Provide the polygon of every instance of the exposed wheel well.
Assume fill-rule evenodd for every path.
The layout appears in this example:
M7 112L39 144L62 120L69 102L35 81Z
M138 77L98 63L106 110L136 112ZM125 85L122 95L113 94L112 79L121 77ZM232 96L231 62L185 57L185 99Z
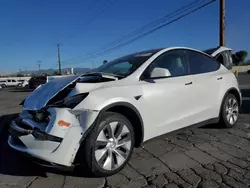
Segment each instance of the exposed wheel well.
M219 115L219 117L221 117L221 113L223 104L225 99L227 95L227 94L231 94L235 96L239 104L241 104L240 95L237 89L235 88L230 88L225 94L221 103Z
M126 117L131 123L134 129L135 133L135 147L140 147L140 146L143 141L143 135L144 137L143 130L143 124L140 115L133 109L132 108L125 105L116 105L104 110L106 111L119 113Z
M236 98L239 104L240 104L240 96L238 91L236 90L238 89L233 88L231 89L226 93L228 93L233 94Z

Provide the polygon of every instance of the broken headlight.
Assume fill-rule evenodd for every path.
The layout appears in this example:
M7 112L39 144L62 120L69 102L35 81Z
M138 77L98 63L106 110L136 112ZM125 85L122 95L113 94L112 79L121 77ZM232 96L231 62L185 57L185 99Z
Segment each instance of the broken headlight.
M70 97L69 97L61 101L59 101L49 106L60 107L70 108L72 109L76 106L88 96L88 93L82 93L84 94L80 94Z

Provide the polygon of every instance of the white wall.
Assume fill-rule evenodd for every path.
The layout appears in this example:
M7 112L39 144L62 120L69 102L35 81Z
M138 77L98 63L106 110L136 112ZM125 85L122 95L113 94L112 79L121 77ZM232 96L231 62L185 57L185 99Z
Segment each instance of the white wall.
M0 81L9 79L20 80L27 80L27 81L32 77L2 77L1 76Z
M235 66L231 69L234 71L238 70L236 71L240 72L248 72L246 71L250 70L250 65L246 65L248 66Z

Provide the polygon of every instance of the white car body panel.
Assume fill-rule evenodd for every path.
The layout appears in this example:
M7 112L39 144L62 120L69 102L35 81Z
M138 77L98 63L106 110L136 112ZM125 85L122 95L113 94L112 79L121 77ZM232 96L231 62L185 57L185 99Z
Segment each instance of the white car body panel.
M169 78L156 80L156 83L147 83L145 82L141 84L143 89L143 96L141 113L145 122L144 127L145 132L144 139L145 141L156 136L154 135L160 135L165 132L169 132L183 127L187 124L191 124L193 117L189 115L193 113L191 108L190 110L190 104L194 99L194 90L192 89L193 85L189 85L185 86L185 84L190 82L194 82L192 75L175 78ZM152 125L154 125L154 129L152 129ZM177 96L178 100L175 100ZM189 98L189 100L186 99Z
M218 118L223 97L230 88L235 88L240 93L237 80L234 74L221 65L219 70L213 72L201 74L176 77L172 77L161 79L156 79L152 81L140 80L140 76L149 65L160 55L170 50L179 49L187 49L196 51L203 54L205 53L189 48L178 47L174 48L168 48L161 50L152 56L130 75L120 80L115 79L107 82L87 83L77 83L67 96L67 98L83 93L89 93L86 98L72 109L67 108L47 107L47 111L50 113L48 125L31 123L30 127L35 126L42 132L62 139L62 142L40 141L36 139L31 135L21 136L20 139L25 146L16 144L10 135L8 142L10 146L15 149L29 154L41 159L54 163L66 166L71 166L73 162L82 140L101 112L110 105L127 104L131 105L139 114L142 121L144 135L142 140L145 141L160 135L204 121L209 119ZM38 111L46 106L49 100L55 96L70 84L76 81L79 77L74 77L58 78L47 83L35 90L25 101L23 106L24 110L19 116L25 120L31 118L27 110L34 111ZM60 120L67 122L71 125L67 127L58 125ZM221 76L223 78L218 80ZM84 73L81 77L84 77Z

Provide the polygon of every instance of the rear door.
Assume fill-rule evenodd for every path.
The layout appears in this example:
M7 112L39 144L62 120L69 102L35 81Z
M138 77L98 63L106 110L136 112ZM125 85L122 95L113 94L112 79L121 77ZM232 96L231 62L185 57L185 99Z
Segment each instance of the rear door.
M195 82L195 103L194 107L193 112L195 112L197 118L196 121L199 122L216 117L218 114L217 110L218 104L220 97L220 85L223 80L223 76L220 70L221 65L213 58L209 56L202 53L190 50L188 53L191 74L194 76Z

